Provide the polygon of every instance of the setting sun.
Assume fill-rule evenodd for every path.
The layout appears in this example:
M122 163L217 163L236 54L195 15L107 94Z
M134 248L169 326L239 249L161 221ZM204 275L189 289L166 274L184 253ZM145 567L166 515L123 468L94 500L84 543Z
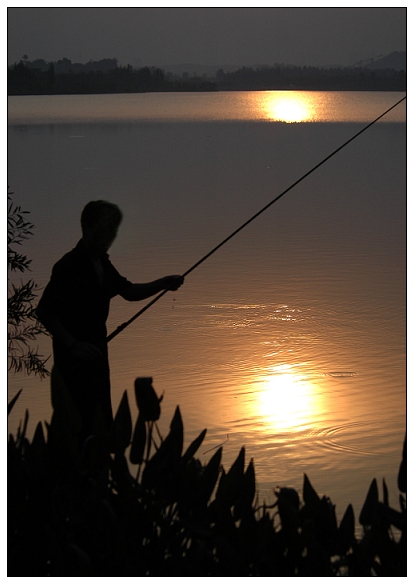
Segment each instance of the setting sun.
M276 368L265 376L258 380L258 394L257 403L258 415L275 430L286 430L309 425L320 413L321 406L317 388L310 382L305 380L289 366L283 365Z

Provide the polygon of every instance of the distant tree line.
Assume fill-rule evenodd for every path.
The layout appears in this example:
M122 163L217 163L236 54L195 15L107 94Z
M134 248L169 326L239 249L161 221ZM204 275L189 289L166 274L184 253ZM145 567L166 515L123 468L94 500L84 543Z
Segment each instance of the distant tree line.
M8 68L8 95L65 94L139 93L144 92L179 91L211 91L216 90L216 84L201 77L184 75L180 78L167 78L161 69L153 67L144 67L136 70L130 65L123 67L118 66L116 59L107 59L97 62L90 62L84 65L80 64L72 64L69 59L64 59L55 63L47 63L41 59L33 62L21 61Z
M129 65L123 67L119 66L116 59L105 59L98 61L90 61L86 64L74 63L65 58L56 62L48 63L41 58L31 62L24 57L20 62L8 68L8 95L53 94L131 93L171 91L210 91L257 90L301 90L406 91L407 82L405 70L387 69L372 69L367 67L327 68L286 66L276 64L272 67L262 66L254 68L244 67L233 72L226 72L222 69L218 70L214 78L183 73L181 77L167 73L157 67L145 67L136 69Z
M272 67L242 68L236 71L225 73L222 68L217 72L216 79L218 90L287 90L291 89L304 90L311 90L396 91L406 91L406 71L402 70L398 71L394 69L379 69L373 70L366 67L328 68L286 66L282 65L276 65Z

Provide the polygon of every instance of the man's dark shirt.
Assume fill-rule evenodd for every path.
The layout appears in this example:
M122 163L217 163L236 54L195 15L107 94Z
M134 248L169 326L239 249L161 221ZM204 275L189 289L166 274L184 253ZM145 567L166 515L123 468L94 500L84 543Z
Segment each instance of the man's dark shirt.
M103 267L103 278L101 284L91 259L81 239L76 247L60 259L53 267L51 278L44 291L39 303L39 307L53 314L76 341L84 341L94 344L101 350L103 357L102 363L99 367L76 362L70 349L57 341L53 340L54 361L70 388L74 386L80 400L86 399L86 394L95 395L105 395L106 400L110 399L109 371L106 340L107 334L106 323L111 298L124 292L132 283L121 276L111 263L107 254L103 254L100 259ZM99 379L99 387L92 391L91 384L98 384Z
M78 341L86 341L98 345L106 344L106 323L111 298L124 292L131 284L126 278L122 277L110 262L108 254L102 254L101 259L103 270L103 281L101 286L96 271L81 239L76 247L60 259L53 267L50 281L46 287L38 306L53 313L67 331Z

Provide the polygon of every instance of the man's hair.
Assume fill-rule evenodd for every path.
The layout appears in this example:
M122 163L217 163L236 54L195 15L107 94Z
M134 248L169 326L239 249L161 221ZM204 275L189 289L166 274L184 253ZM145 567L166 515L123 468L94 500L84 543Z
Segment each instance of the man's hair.
M97 224L102 218L109 218L117 224L120 224L122 220L122 213L118 206L107 201L101 200L89 202L84 208L81 215L81 226L83 231L86 228L90 228Z

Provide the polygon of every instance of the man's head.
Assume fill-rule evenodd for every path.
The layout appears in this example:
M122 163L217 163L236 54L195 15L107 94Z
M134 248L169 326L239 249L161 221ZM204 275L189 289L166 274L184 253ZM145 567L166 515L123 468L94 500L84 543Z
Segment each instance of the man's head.
M107 252L116 237L119 226L122 220L122 213L118 207L114 204L103 200L89 202L83 210L81 217L81 225L84 240L92 250L100 253Z

